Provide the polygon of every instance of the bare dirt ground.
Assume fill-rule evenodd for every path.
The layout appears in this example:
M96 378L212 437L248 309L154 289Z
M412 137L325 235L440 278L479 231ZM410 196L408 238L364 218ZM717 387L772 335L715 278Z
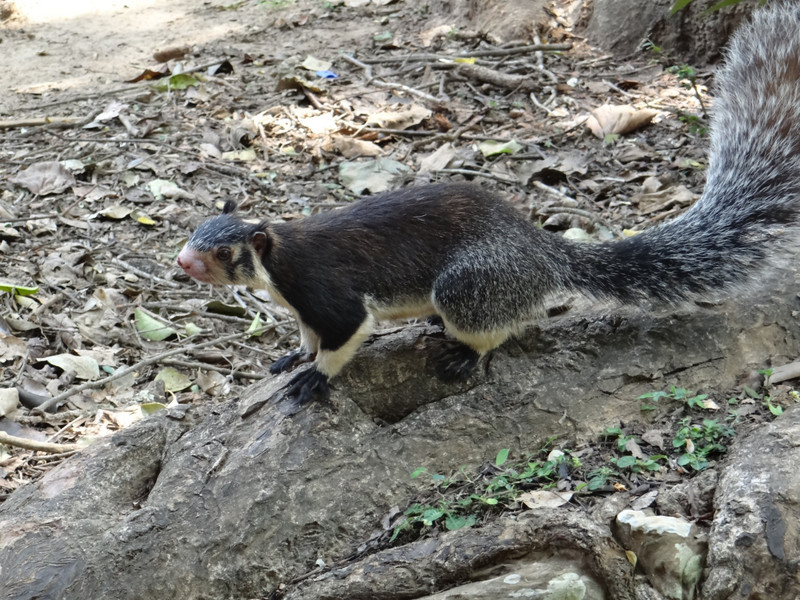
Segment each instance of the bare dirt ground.
M192 50L191 63L211 62L221 57L245 54L272 57L288 53L301 46L308 52L321 48L326 39L346 48L349 40L370 35L370 27L338 27L338 21L321 19L313 28L305 28L302 37L281 35L282 28L274 26L284 12L281 1L274 3L209 1L203 2L142 0L98 2L91 0L60 2L56 0L27 0L16 4L16 13L2 33L2 52L0 58L4 84L0 94L0 115L14 115L26 109L35 110L50 103L83 94L97 94L118 88L145 69L154 65L153 53L161 49L188 45ZM323 7L318 1L309 11ZM287 2L288 9L296 9L296 5Z
M678 113L701 114L694 94L647 55L633 64L615 62L570 34L567 3L535 20L494 10L495 31L481 30L485 18L462 3L371 2L130 0L126 2L48 2L23 2L0 30L0 286L0 385L10 393L0 397L0 417L14 410L18 393L25 408L0 421L0 433L61 444L43 453L0 449L0 499L74 450L73 444L120 428L165 404L226 400L268 373L268 366L297 343L297 330L289 314L258 291L211 289L186 278L173 260L194 227L232 197L251 218L292 218L341 205L360 195L415 182L472 180L496 191L551 229L600 240L651 225L682 211L702 189L705 140L702 120L689 127ZM590 111L605 103L652 110L653 123L623 134L613 129L597 138L584 125ZM59 396L59 412L40 416L27 409ZM538 41L559 45L560 51L540 51ZM259 329L259 338L245 338L248 328Z

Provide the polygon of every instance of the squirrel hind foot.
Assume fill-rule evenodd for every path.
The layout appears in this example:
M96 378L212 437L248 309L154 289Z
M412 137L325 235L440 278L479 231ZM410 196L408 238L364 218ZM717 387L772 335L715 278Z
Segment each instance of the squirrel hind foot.
M330 399L330 385L327 376L322 373L314 366L295 375L288 383L285 388L284 398L291 400L298 406L302 406L312 400L316 400L328 403Z
M448 382L455 382L467 380L474 370L480 358L480 354L468 346L459 342L453 342L445 345L434 354L435 368L436 375L442 380Z
M443 331L445 330L445 326L444 321L442 317L434 314L426 318L425 322L428 326L439 328Z
M276 360L269 368L270 373L274 375L288 371L289 371L296 367L297 365L312 361L314 359L314 355L303 350L296 350Z

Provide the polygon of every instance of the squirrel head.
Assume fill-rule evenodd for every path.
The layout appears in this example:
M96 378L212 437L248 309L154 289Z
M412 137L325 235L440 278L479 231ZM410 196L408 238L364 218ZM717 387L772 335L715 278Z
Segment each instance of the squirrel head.
M238 205L233 201L228 199L224 205L222 214L203 222L189 239L177 258L178 265L188 274L199 281L215 284L225 284L258 285L258 274L263 258L271 250L272 240L267 222L249 223L234 214Z

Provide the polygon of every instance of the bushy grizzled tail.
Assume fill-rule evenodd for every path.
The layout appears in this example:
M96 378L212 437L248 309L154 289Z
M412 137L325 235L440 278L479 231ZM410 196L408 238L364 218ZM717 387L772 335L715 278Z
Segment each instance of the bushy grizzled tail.
M725 63L717 72L712 124L710 163L705 191L696 204L679 218L624 241L597 246L569 247L576 268L571 285L591 295L631 302L648 298L670 303L720 290L729 290L750 282L772 261L796 250L800 217L800 2L778 3L755 13L751 22L739 29L730 40Z

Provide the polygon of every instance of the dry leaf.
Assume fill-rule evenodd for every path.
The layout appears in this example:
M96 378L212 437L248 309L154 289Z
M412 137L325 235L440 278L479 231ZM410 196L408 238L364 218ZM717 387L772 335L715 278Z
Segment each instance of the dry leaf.
M313 72L322 71L326 71L330 69L333 64L329 61L321 60L309 55L303 62L300 66L308 70Z
M647 443L662 450L664 449L663 431L658 430L649 430L641 435L641 440Z
M334 136L333 141L333 148L337 150L346 158L354 158L360 156L378 156L382 154L380 146L371 142L343 136Z
M228 378L216 371L206 371L197 375L196 382L204 392L213 396L227 394L230 390L230 383Z
M645 215L662 212L676 206L681 207L688 207L699 197L682 185L680 185L666 188L656 192L637 195L632 198L632 202L638 206L640 214Z
M573 492L558 492L546 490L538 490L521 494L517 499L530 508L555 508L569 503L573 495Z
M424 173L436 171L446 168L451 161L456 156L457 152L453 144L448 142L439 147L436 151L422 159L420 162L419 173Z
M4 417L16 411L19 401L18 388L12 387L10 388L0 388L0 417Z
M190 52L191 48L188 46L179 46L175 47L171 47L154 52L153 58L158 62L162 63L167 62L170 60L183 58L187 54Z
M255 150L252 148L245 148L247 149L226 152L222 153L221 158L226 161L236 161L247 162L255 160L257 158Z
M59 162L53 161L48 161L33 164L9 180L19 185L38 195L45 195L63 192L66 189L75 184L75 179L71 172Z
M99 376L99 367L97 361L91 357L83 357L70 354L61 354L42 358L39 362L44 361L65 371L73 371L78 379L89 380L97 379Z
M299 119L300 123L314 134L319 135L335 131L338 127L331 112Z
M342 184L354 193L359 195L367 191L373 194L381 192L389 189L398 173L409 169L406 165L386 158L377 159L363 162L345 162L340 164L339 173Z
M649 123L658 112L647 108L638 110L629 105L605 105L592 110L586 124L596 137L603 139L610 134L617 134L621 135L635 130Z
M640 447L637 442L633 439L629 439L625 445L625 450L633 456L638 459L644 459L646 458Z
M435 38L448 35L454 28L450 25L442 25L424 31L418 34L423 47L429 47Z
M163 200L166 198L181 198L192 199L193 195L179 188L177 184L171 181L162 179L154 179L147 183L147 187L148 189L156 200Z
M383 111L370 115L367 120L367 125L374 124L385 128L396 129L406 129L418 124L432 115L431 111L424 107L419 105L410 105L408 108L396 111Z

